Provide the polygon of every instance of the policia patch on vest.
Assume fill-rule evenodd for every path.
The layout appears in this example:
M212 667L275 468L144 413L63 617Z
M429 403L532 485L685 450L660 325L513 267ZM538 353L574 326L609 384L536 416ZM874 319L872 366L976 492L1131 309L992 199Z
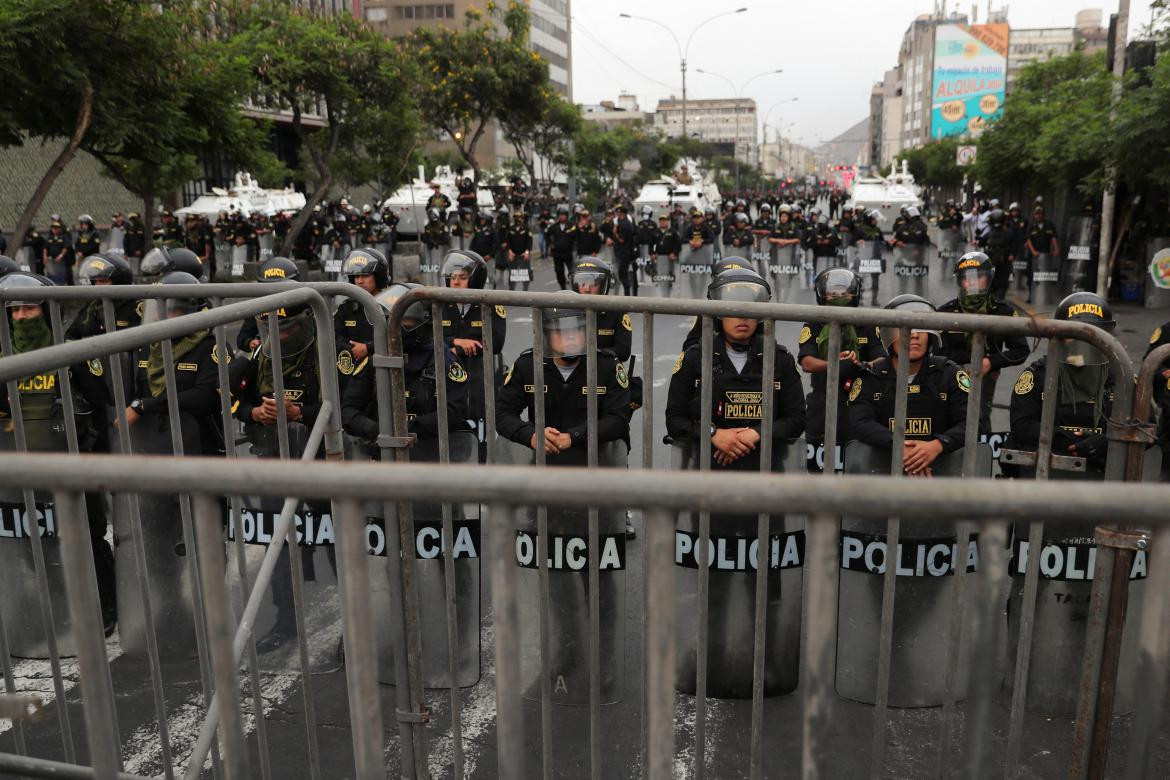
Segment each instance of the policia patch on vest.
M344 375L352 375L354 371L355 365L351 352L347 350L343 350L338 353L337 368Z
M629 387L629 378L623 363L617 363L615 371L617 383L624 389Z
M857 378L853 383L848 397L850 402L854 402L860 395L863 383L861 378Z
M622 325L627 331L632 332L632 322L629 314L623 314L621 322Z
M101 358L95 358L87 361L87 366L91 374L96 377L101 377L104 373L104 367L100 359Z
M457 362L452 364L448 372L448 378L452 381L458 383L462 383L466 381L468 377L467 371Z
M811 328L805 325L800 332L798 340L800 344L803 344L810 340L812 336Z
M1031 392L1034 387L1034 376L1032 370L1025 370L1020 376L1014 386L1014 393L1018 395L1025 395Z
M965 370L959 370L956 375L956 381L960 389L966 393L970 392L972 384L970 377Z

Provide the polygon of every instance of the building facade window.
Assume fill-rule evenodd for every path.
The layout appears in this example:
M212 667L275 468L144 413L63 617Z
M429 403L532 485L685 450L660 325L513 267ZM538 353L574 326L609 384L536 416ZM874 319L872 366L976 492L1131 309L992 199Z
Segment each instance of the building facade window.
M396 5L393 9L393 19L400 20L455 19L454 4L415 4L413 5Z

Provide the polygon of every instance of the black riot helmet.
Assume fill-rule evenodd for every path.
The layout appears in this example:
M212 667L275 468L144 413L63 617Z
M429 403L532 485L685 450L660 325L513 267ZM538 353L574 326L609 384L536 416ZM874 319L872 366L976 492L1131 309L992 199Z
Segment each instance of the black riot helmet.
M574 264L571 277L571 289L578 293L589 294L607 295L611 290L615 273L612 265L605 261L593 256L581 258ZM586 285L592 288L596 287L598 291L587 293L581 288Z
M563 307L556 307L542 310L542 327L544 335L544 353L546 357L560 358L573 363L586 352L586 315L583 310Z
M1095 326L1112 334L1116 327L1116 322L1111 308L1105 299L1091 292L1075 292L1064 298L1056 308L1054 319L1060 321L1084 322ZM1062 359L1064 363L1076 367L1095 365L1104 365L1109 362L1104 353L1097 347L1087 342L1074 339L1062 339Z
M424 300L415 300L410 303L402 317L402 328L404 339L404 345L408 350L430 344L432 340L431 329L431 306ZM412 290L423 286L417 283L397 283L389 286L376 296L376 300L388 315L397 300Z
M987 218L988 224L995 226L1002 226L1005 221L1005 214L1002 209L997 208L990 211Z
M906 293L893 297L883 308L890 310L896 310L914 312L937 312L936 307L924 298L915 294ZM892 355L897 353L897 343L901 329L897 327L882 326L881 331L881 337L883 344ZM930 336L928 351L941 347L941 335L939 331L916 328L911 332L927 332Z
M342 268L342 273L353 283L353 277L361 275L374 275L376 287L380 290L387 288L391 283L390 266L384 254L379 250L366 247L351 250L347 255Z
M483 289L487 276L487 265L482 256L472 250L449 250L446 254L441 270L441 274L447 286L451 286L450 282L453 275L460 273L467 276L469 289Z
M271 257L260 264L257 270L257 281L265 283L274 283L296 281L301 281L298 267L291 259L284 257Z
M851 270L846 268L830 268L819 273L814 282L815 295L818 305L825 305L855 307L859 305L861 294L861 281L859 276Z
M965 312L972 313L985 309L990 297L995 271L994 264L986 254L980 251L971 251L961 256L956 264L954 275L959 288L959 299L961 307Z
M83 259L77 270L77 277L81 285L95 285L101 283L101 280L108 280L109 284L122 285L132 284L133 276L131 267L120 254L99 253Z
M192 297L166 298L150 299L146 301L142 320L143 324L159 321L197 312L207 308L208 304L207 299ZM190 273L183 271L170 271L162 275L156 283L162 285L200 285L200 280Z
M0 254L0 279L11 273L18 272L22 270L18 264L10 257Z
M0 290L11 292L19 290L22 297L16 300L8 300L4 302L5 308L12 308L22 306L38 306L44 303L44 298L36 294L42 288L55 286L53 282L44 276L26 271L18 270L9 273L0 278Z
M199 258L192 250L185 248L176 248L158 247L151 250L142 260L140 266L140 272L145 277L161 277L172 272L184 272L199 280L203 273L203 265Z
M746 225L750 222L747 214L743 212L736 212L734 216L734 221L737 226L741 226Z
M755 271L749 268L742 269L729 269L715 276L707 288L707 297L710 300L767 303L770 299L771 291L768 283Z
M730 256L721 259L712 266L712 277L717 277L726 271L735 270L754 270L751 264L744 258L737 256Z

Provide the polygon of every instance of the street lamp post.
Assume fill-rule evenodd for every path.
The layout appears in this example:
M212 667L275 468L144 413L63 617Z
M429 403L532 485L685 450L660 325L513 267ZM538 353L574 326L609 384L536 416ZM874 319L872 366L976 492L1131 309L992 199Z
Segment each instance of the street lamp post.
M734 83L728 78L720 74L696 68L697 73L716 77L726 81L733 91L737 104L747 86L753 81L764 76L783 73L783 69L771 69L756 74L745 81L737 90ZM736 105L735 114L735 127L733 141L733 157L736 161L735 180L736 191L739 191L740 175L740 164L738 160L738 143L740 123L740 114ZM750 145L744 158L750 158L751 150Z
M689 35L685 47L681 45L678 38L670 27L657 20L647 17L625 13L620 13L619 18L642 20L660 26L670 34L676 45L679 54L682 90L682 137L688 137L687 128L687 89L686 85L687 63L687 56L691 42L698 30L710 22L725 16L747 12L747 7L742 7L737 9L721 13L711 17L698 24Z

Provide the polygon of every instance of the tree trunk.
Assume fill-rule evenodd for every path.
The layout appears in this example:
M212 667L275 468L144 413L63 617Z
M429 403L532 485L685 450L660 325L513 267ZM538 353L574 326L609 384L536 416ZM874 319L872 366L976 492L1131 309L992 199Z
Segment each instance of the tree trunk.
M142 221L144 233L144 255L153 245L153 222L155 210L155 203L156 197L153 190L146 190L141 193L143 204Z
M75 155L91 123L94 92L92 85L87 80L84 85L74 129L68 142L46 172L27 203L14 229L14 245L18 248L22 245L35 216L55 181Z

